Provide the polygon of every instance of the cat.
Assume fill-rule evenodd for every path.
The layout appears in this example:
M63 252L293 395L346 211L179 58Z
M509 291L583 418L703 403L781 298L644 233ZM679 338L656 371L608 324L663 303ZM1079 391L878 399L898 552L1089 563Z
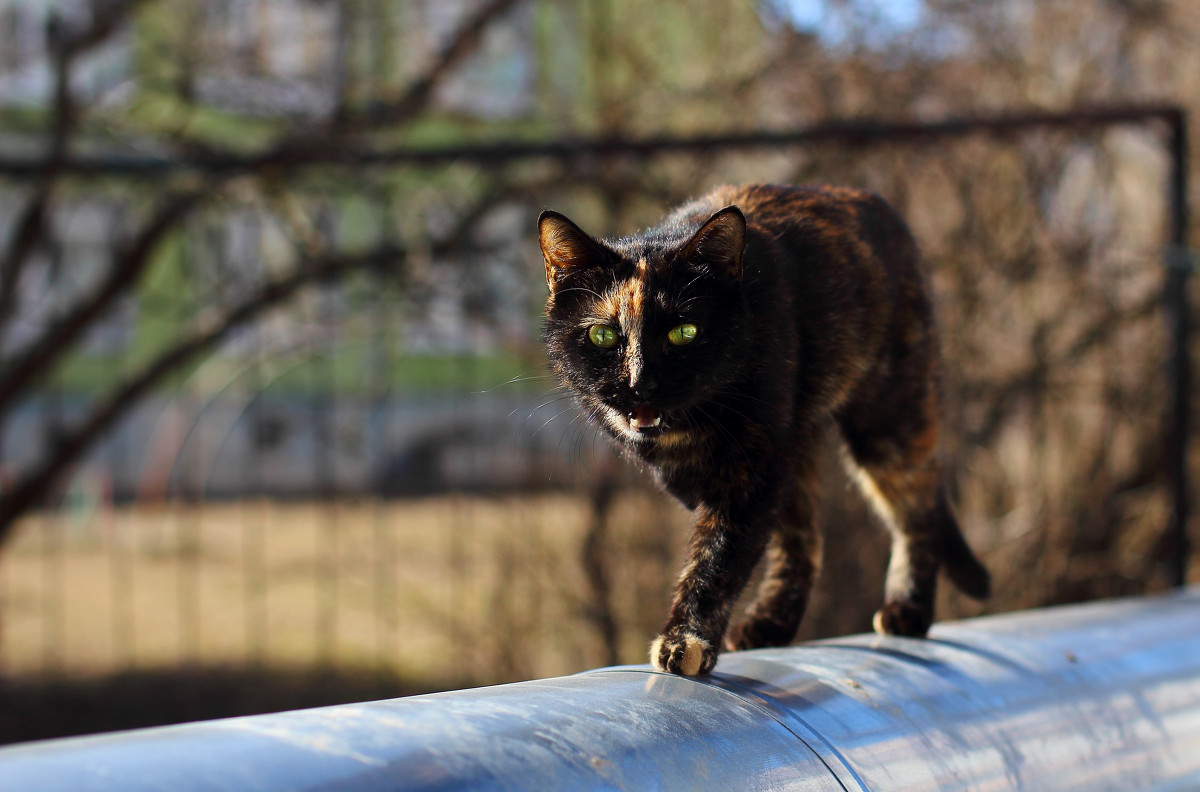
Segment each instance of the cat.
M839 429L853 475L891 532L892 546L883 605L873 619L878 633L922 637L931 626L939 567L965 594L982 600L990 594L990 575L966 544L951 508L937 454L939 423L939 352L931 301L913 237L896 211L879 196L855 189L811 186L750 185L722 187L673 211L658 226L611 242L594 239L561 214L546 209L537 220L548 288L544 332L551 369L589 417L694 515L694 530L666 624L651 646L650 661L657 670L688 676L710 673L722 642L728 650L788 645L796 636L820 562L821 540L814 521L818 449L826 426ZM726 632L735 602L762 556L766 556L764 579L744 619Z

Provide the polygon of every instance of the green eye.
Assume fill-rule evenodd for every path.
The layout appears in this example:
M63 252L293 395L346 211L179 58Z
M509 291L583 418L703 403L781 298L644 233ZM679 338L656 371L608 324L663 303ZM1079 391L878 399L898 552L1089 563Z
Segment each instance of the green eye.
M591 342L598 347L606 349L614 347L617 343L618 337L616 332L613 328L603 325L592 325L588 330L588 337Z
M682 346L690 343L696 338L697 332L697 326L689 323L680 325L669 331L668 335L668 339L670 343L676 346Z

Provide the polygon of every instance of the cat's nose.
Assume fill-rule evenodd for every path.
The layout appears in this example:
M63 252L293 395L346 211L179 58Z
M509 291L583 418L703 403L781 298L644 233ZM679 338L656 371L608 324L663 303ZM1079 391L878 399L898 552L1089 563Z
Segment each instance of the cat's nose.
M634 385L633 390L635 397L644 401L648 401L650 397L656 389L656 382L652 377L644 376Z

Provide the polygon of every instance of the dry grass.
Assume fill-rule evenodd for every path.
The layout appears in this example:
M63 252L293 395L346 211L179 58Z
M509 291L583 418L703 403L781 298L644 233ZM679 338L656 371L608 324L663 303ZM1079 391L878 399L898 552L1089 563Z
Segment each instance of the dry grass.
M605 656L580 556L590 515L586 497L553 494L497 497L461 496L390 502L283 503L267 501L126 506L86 517L45 513L28 517L0 560L0 670L5 677L80 677L187 666L339 669L389 675L428 690L468 682L488 683L569 673L603 664ZM1072 537L1094 534L1093 525L1061 521L1086 491L1053 493L1066 476L1001 487L994 482L1046 464L1001 443L991 454L975 453L972 466L959 471L964 529L994 573L997 594L982 606L943 586L938 613L942 619L1163 588L1144 572L1167 514L1162 489L1154 486L1125 493L1113 501L1109 539L1093 547ZM619 496L610 515L607 553L621 662L645 663L645 647L663 619L687 531L687 515L659 493L636 491ZM823 508L827 560L800 638L865 631L880 600L887 545L885 534L831 463ZM1200 558L1193 557L1192 579L1200 579Z
M598 664L603 655L586 618L587 595L578 555L589 513L586 499L564 495L527 498L456 497L394 502L283 503L264 501L217 504L120 507L81 522L68 514L39 514L26 519L0 561L3 637L0 660L7 676L35 673L100 674L131 668L255 663L286 666L373 667L420 679L471 679L486 682L568 673ZM686 517L654 495L639 493L620 498L613 514L614 545L623 549L614 570L615 606L624 629L621 659L642 662L643 644L662 615L671 577L659 568L674 551L669 547L644 554L646 542L681 541Z

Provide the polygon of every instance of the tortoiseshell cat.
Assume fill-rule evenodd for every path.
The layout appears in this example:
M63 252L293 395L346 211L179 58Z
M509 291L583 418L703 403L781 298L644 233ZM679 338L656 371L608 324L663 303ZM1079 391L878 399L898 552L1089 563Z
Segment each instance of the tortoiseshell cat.
M549 290L545 329L549 359L559 380L575 392L585 411L632 457L645 463L663 487L695 513L695 530L667 622L651 647L651 661L657 669L688 676L712 671L723 635L728 649L786 645L795 637L819 563L821 542L814 524L817 449L822 428L831 422L840 429L857 480L891 531L892 547L884 604L873 624L882 633L924 637L932 621L938 569L975 599L989 596L989 574L967 547L948 501L938 465L938 348L929 296L914 240L898 214L878 196L852 189L757 185L721 188L678 209L656 227L616 241L596 241L559 213L544 211L537 222ZM732 607L764 552L768 553L765 577L746 618L726 633Z

